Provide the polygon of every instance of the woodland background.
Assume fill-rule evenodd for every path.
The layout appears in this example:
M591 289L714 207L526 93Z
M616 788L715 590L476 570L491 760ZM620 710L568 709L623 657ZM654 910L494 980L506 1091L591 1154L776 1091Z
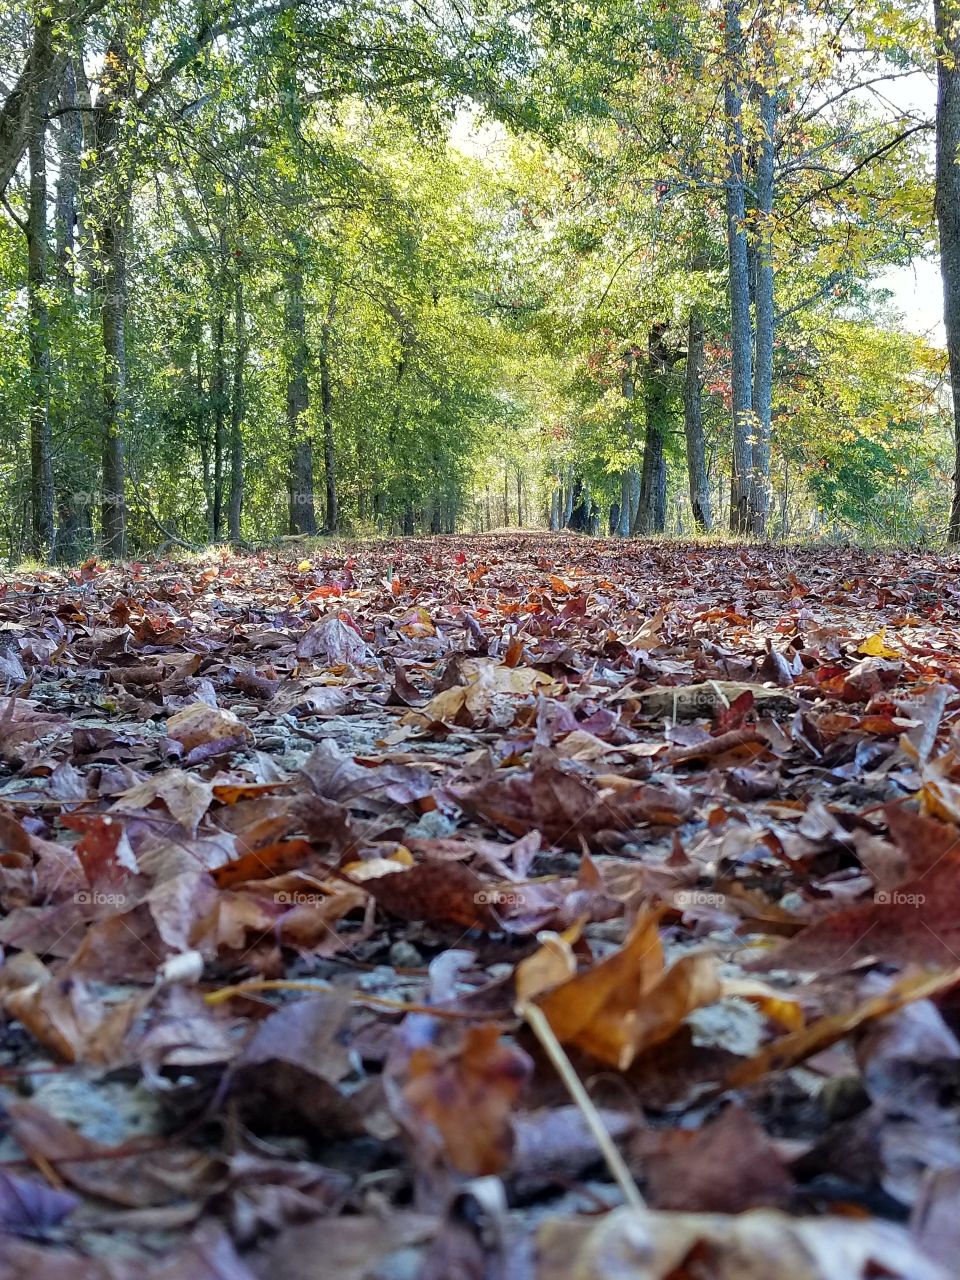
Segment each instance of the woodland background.
M0 4L0 551L10 560L132 554L158 546L259 542L286 534L455 532L523 525L630 534L722 530L775 537L854 536L903 544L960 537L960 505L950 497L957 452L947 350L960 342L960 111L953 2L797 0L599 0L595 3L326 0L224 3L219 0L3 0ZM946 338L910 333L889 297L889 270L939 251L947 281Z

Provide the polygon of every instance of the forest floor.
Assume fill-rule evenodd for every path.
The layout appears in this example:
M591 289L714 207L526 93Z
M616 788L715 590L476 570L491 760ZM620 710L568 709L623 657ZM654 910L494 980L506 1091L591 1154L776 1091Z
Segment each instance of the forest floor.
M310 562L273 554L11 575L0 586L0 946L0 1277L66 1280L410 1280L843 1279L881 1275L921 1280L954 1276L960 1247L960 582L958 557L598 540L531 534L409 540L320 549Z

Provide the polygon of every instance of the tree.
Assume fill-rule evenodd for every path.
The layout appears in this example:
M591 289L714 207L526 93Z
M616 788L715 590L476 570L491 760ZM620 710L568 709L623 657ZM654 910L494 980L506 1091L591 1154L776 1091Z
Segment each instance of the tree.
M948 525L948 541L953 544L960 543L960 60L960 8L954 0L935 0L935 19L938 42L938 89L936 119L936 213L939 231L941 267L944 293L944 318L952 393L957 453L953 481L953 492Z

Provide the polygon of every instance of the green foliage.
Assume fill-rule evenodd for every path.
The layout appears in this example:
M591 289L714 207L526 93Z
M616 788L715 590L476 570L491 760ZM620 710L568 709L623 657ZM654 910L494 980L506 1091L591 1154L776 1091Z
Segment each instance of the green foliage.
M221 9L189 0L108 1L83 20L64 19L56 37L77 72L83 112L69 111L56 86L45 136L50 186L47 224L51 439L56 504L74 555L96 546L104 437L103 299L109 210L126 199L126 380L120 417L126 452L130 550L176 538L195 545L226 535L233 429L243 450L241 537L272 538L290 529L298 445L312 447L313 502L322 526L327 506L324 441L331 440L341 529L398 531L537 521L586 486L599 528L643 462L650 385L659 376L672 527L689 530L683 400L688 317L696 309L707 334L701 407L709 481L719 515L729 494L730 384L726 260L723 6L683 0L477 6L374 4L367 0ZM933 537L944 522L950 446L936 389L943 358L898 330L875 286L883 271L930 248L930 163L925 131L884 97L900 76L931 61L928 14L912 0L817 6L760 4L746 26L744 131L749 154L763 140L758 104L765 87L778 96L776 198L772 214L747 216L751 254L771 238L777 327L770 481L774 530L789 535L816 522ZM26 321L28 171L21 164L0 223L0 482L5 492L7 555L18 560L29 543L30 425L37 389L29 369ZM69 169L69 130L80 125L75 247L64 256L54 215ZM36 17L3 0L5 61L23 59ZM670 367L655 375L649 353L652 333L661 332ZM291 295L300 280L304 339L291 319ZM770 30L775 30L775 72L760 57ZM117 126L110 148L96 132L105 120ZM115 114L102 110L108 91L122 95Z

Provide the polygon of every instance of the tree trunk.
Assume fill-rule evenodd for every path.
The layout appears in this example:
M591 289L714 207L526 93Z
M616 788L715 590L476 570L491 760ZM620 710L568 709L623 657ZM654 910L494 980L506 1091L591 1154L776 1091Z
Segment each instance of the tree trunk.
M30 112L28 147L30 174L27 226L28 256L28 327L30 382L31 507L31 549L36 556L49 556L54 550L54 500L50 411L50 375L49 314L47 296L47 231L46 126L50 92L49 81L34 84ZM48 23L44 24L48 41L52 38Z
M100 420L101 450L101 531L104 554L121 558L125 552L126 534L124 430L126 411L126 382L127 370L125 332L127 309L126 252L130 225L132 182L132 163L121 136L123 109L132 96L134 74L123 35L111 43L94 116L96 167L94 227L96 256L95 287L99 302L102 357Z
M104 363L102 377L101 429L102 501L101 515L103 550L107 556L122 557L125 551L126 534L125 483L125 456L123 434L126 388L126 347L125 343L126 293L125 227L114 226L108 232L101 228L99 235L103 272L101 288L101 333Z
M684 386L684 422L689 490L692 514L697 529L708 533L712 528L709 482L706 464L706 455L702 411L702 377L704 353L704 328L701 312L693 305L689 314Z
M50 4L33 28L31 45L21 73L0 106L0 196L4 195L29 144L35 96L40 86L49 86L59 80L65 61L65 57L52 37L54 21L60 22L63 16L56 12L56 6Z
M665 324L655 324L650 331L648 341L648 360L644 383L644 397L646 417L644 452L640 484L640 499L632 530L633 534L652 534L664 532L666 517L666 463L664 451L664 440L667 428L670 358L664 342Z
M953 545L960 543L960 154L960 4L955 0L935 0L935 18L938 41L938 92L936 114L936 213L939 231L941 267L944 296L944 317L952 394L956 453L952 500L948 528L948 542Z
M301 251L297 246L287 272L286 283L286 338L288 347L286 405L289 458L289 534L314 535L317 529L314 501L313 474L313 447L306 419L309 409L308 358L305 313L303 265Z
M639 494L638 474L635 467L630 466L621 474L621 488L616 533L624 537L629 536L632 526ZM635 399L635 359L632 349L624 353L621 380L622 397L629 403ZM630 447L633 447L634 424L630 416L625 422L625 434Z
M61 104L63 112L60 117L58 140L59 170L56 189L54 219L55 247L57 270L61 282L71 288L74 276L74 257L77 246L76 230L78 213L77 206L77 192L80 178L83 147L83 126L78 105L78 92L76 72L73 62L67 62L61 89Z
M213 541L220 542L223 530L225 433L227 405L226 336L227 243L226 231L222 226L219 236L219 269L215 282L213 329L213 359L211 375L211 394L214 422L212 496L209 522Z
M574 480L573 466L568 466L567 473L567 482L565 488L565 495L562 510L562 528L570 527L575 497L575 486L579 483Z
M329 535L337 533L340 525L334 432L332 378L331 373L331 348L332 328L336 313L336 287L331 289L327 311L321 330L319 358L321 410L323 429L326 501L325 530ZM398 372L398 383L402 375L402 364Z
M742 89L744 42L741 18L741 0L725 0L725 53L726 57L724 101L727 156L726 211L732 366L732 420L733 440L731 486L730 530L743 535L749 531L753 425L752 348L748 247L745 223L744 138L742 111Z
M759 112L762 135L759 147L755 180L757 249L755 295L755 351L753 405L755 435L752 460L750 510L751 531L758 536L765 532L770 507L770 467L773 367L775 329L773 243L773 212L776 122L778 108L775 53L770 25L764 20L761 33L762 81L759 87Z
M243 426L245 414L244 394L245 370L247 349L246 326L242 265L238 261L235 267L234 290L234 333L230 433L230 481L228 511L228 537L234 545L240 541L240 524L244 493L244 455ZM238 218L238 239L242 220Z

